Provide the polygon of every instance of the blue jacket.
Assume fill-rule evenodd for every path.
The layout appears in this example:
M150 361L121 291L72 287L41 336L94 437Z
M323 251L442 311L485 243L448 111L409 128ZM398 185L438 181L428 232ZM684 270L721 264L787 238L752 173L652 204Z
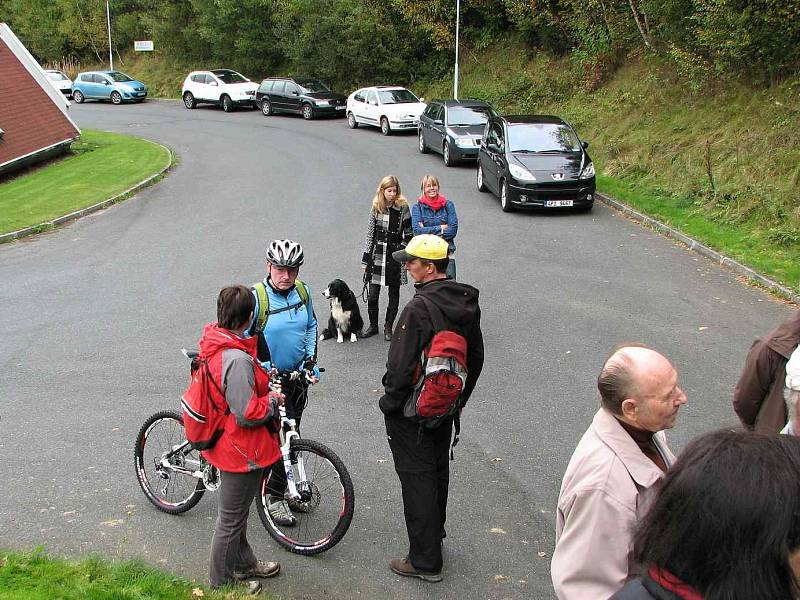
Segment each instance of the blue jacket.
M314 312L310 287L305 283L309 295L307 306L302 300L296 288L292 288L286 296L276 291L265 277L264 282L268 296L270 312L287 306L298 305L299 307L269 315L263 335L270 352L271 364L281 371L301 370L307 357L316 360L317 338L317 322ZM258 314L260 309L257 295L254 290L255 304L254 315Z
M443 209L435 211L429 206L418 201L412 208L412 226L414 235L427 234L433 234L438 235L447 241L451 253L455 251L456 247L453 241L457 234L458 228L458 219L454 203L448 199ZM441 224L447 224L447 229L442 233Z

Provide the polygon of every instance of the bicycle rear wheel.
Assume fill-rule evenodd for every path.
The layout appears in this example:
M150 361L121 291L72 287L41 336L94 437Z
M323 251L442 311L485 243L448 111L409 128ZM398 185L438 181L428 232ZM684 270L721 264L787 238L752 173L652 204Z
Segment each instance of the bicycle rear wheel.
M341 540L349 528L354 510L354 489L349 473L340 458L328 447L312 440L299 438L292 441L291 451L293 466L302 463L306 477L301 479L298 466L294 466L294 480L303 500L293 504L293 513L297 521L293 526L277 525L268 512L270 469L266 470L256 502L258 514L269 535L280 545L291 552L304 555L314 555L330 549Z
M191 473L201 471L202 467L200 454L189 445L185 437L182 416L175 411L161 411L150 416L142 426L137 436L134 453L135 467L138 481L146 497L157 509L170 514L179 514L187 511L197 504L206 491L202 479L194 477Z

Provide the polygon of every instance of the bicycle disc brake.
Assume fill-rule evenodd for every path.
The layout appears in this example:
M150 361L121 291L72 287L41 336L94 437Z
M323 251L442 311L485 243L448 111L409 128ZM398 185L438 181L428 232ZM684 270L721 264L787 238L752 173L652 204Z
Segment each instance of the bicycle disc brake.
M203 468L202 475L203 484L207 490L214 491L218 489L221 483L220 473L218 469L209 463L206 463Z

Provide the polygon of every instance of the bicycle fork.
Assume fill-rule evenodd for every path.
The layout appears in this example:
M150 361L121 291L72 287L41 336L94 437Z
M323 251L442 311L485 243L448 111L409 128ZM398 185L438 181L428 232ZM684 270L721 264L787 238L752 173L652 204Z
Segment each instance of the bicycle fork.
M298 491L296 481L305 481L306 479L303 462L302 458L296 455L292 459L291 444L292 440L300 437L298 433L295 429L294 419L287 419L284 417L280 437L282 458L287 484L287 489L285 495L286 499L296 501L302 501L301 493ZM281 410L283 413L283 406Z

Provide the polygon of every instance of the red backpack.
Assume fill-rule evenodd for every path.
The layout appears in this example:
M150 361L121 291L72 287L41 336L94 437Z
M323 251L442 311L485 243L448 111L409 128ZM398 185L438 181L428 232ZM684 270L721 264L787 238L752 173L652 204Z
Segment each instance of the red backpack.
M466 361L467 353L467 341L461 334L446 328L441 310L430 300L420 295L426 306L433 322L436 332L428 345L423 351L420 363L415 372L416 381L413 392L405 404L403 410L404 416L429 428L435 428L441 425L446 418L457 414L462 407L462 393L467 375Z
M211 374L207 358L197 356L192 359L190 371L191 379L188 388L181 398L181 405L186 438L193 448L200 450L207 450L213 447L222 434L226 417L230 413L230 409L224 399L224 393ZM225 406L218 405L213 393L212 386L219 394Z

